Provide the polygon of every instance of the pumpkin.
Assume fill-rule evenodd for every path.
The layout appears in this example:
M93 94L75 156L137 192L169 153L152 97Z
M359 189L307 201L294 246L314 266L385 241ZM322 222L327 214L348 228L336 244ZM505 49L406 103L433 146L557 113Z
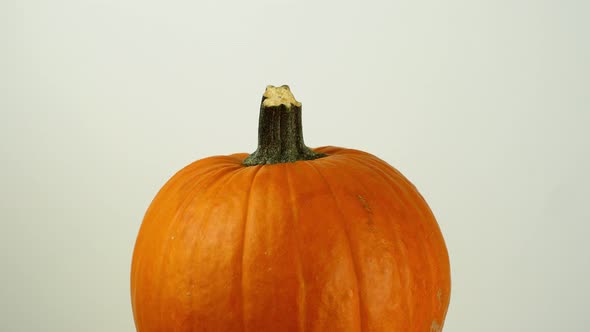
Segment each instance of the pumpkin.
M442 330L450 295L450 270L447 250L437 222L426 202L411 183L399 171L367 152L331 146L311 149L304 146L301 123L301 104L295 100L287 86L275 87L269 86L264 93L260 112L258 149L254 153L210 157L192 163L173 176L158 193L146 212L135 244L131 273L132 304L136 329L141 332L236 331L344 331L433 332Z

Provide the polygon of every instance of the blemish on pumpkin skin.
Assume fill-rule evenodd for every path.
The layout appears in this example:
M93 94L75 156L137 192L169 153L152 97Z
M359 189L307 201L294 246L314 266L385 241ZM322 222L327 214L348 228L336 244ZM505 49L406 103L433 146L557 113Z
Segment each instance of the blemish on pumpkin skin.
M367 201L362 195L358 194L357 197L364 209L367 211L368 215L367 226L372 229L374 226L373 217L372 219L373 213L373 212L370 206Z
M350 299L352 299L354 295L354 291L351 289L349 289L347 293L347 297Z
M440 324L435 320L433 320L430 328L430 332L441 332L442 330L442 328Z
M365 198L362 195L358 194L357 197L363 206L364 209L370 214L372 214L372 211L368 203Z

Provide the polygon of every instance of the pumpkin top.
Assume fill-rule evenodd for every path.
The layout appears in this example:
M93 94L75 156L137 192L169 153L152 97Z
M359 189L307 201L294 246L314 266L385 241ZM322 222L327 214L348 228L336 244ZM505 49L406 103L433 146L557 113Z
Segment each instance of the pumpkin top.
M296 100L290 90L289 86L285 85L278 87L268 85L263 95L264 99L265 98L262 105L265 107L277 107L281 105L285 105L287 109L291 109L292 105L296 107L301 107L301 103Z

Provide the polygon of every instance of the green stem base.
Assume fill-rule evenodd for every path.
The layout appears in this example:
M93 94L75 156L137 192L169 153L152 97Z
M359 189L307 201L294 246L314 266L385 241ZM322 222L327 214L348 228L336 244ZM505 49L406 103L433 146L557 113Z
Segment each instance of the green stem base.
M284 85L280 87L269 86L266 90L261 103L259 122L258 147L256 151L251 154L244 160L243 164L247 166L293 162L304 160L311 160L327 156L324 154L318 153L305 146L302 133L301 103L296 101L290 91L288 86Z

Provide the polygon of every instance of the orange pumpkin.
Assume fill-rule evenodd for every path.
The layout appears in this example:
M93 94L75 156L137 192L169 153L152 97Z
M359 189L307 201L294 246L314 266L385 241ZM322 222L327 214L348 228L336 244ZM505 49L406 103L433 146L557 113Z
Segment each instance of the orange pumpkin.
M336 147L306 148L301 133L301 104L294 99L287 86L270 87L266 90L261 107L258 150L251 155L243 154L209 157L190 164L171 178L155 197L144 218L134 250L131 275L132 304L137 332L236 331L345 331L432 332L442 330L450 295L450 267L445 243L431 210L416 189L401 173L373 155L361 151Z

